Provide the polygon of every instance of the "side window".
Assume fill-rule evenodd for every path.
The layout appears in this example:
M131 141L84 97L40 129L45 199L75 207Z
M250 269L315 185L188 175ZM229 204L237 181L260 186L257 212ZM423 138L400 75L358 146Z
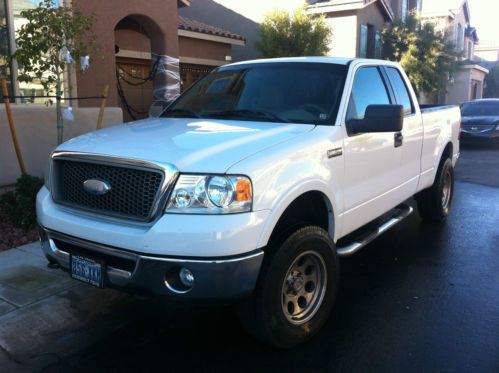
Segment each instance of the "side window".
M399 71L395 68L388 67L387 71L390 81L391 81L396 92L401 105L404 107L404 115L410 114L415 112L414 111L412 103L407 87L402 78Z
M347 120L354 119L363 119L364 117L367 106L375 104L391 104L390 99L384 82L377 67L364 67L357 70L355 77L347 111Z

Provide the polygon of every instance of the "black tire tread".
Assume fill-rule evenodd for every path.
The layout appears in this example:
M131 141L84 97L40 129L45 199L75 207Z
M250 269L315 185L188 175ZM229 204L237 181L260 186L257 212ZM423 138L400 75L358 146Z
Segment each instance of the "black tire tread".
M451 158L444 158L440 163L434 183L431 187L424 190L419 193L416 199L420 216L423 220L439 222L442 222L446 220L448 214L449 213L442 208L441 198L441 194L444 172L446 168L450 167L452 176L454 179L454 173Z
M308 226L300 228L290 235L278 249L272 248L266 251L264 259L253 295L239 306L239 314L241 322L247 331L256 338L266 344L280 348L289 348L312 337L319 328L317 328L298 340L292 340L276 334L272 329L270 325L275 325L275 315L267 308L266 289L268 285L269 272L274 271L279 264L284 261L289 254L288 250L294 245L296 245L308 236L315 235L331 243L334 249L334 245L327 232L323 229L317 226ZM339 274L337 257L334 250L332 257L334 262L333 266L335 273L334 283L337 284ZM333 299L336 293L335 287L332 292ZM325 312L329 314L330 309ZM328 302L324 301L323 306ZM329 308L332 308L332 302Z

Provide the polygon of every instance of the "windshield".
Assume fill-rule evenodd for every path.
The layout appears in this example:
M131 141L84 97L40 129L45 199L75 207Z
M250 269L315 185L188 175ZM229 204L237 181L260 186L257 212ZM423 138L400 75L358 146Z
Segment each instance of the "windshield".
M472 102L463 104L462 109L461 107L462 116L499 116L499 100L497 101L493 101L485 102L487 101L477 102Z
M320 124L333 124L337 113L347 70L347 66L324 63L294 63L260 63L245 65L223 67L208 75L193 86L164 111L161 117L205 118L297 123Z

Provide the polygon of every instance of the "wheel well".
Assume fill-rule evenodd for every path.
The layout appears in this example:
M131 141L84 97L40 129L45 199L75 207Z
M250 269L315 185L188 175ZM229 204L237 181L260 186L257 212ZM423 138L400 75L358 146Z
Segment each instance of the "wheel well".
M333 230L332 207L329 201L325 195L318 191L312 191L303 194L297 198L288 206L279 219L270 237L268 244L269 247L279 247L289 235L300 228L310 225L318 226L329 232Z
M447 158L448 158L452 159L453 151L453 145L450 141L446 146L442 154L441 161L441 162Z

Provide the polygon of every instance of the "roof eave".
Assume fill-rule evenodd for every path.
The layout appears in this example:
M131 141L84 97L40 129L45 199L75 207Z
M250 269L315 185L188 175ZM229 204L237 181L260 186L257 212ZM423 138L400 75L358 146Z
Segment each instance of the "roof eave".
M488 72L490 71L486 68L478 64L475 64L471 63L469 64L465 64L460 66L461 68L468 69L475 69L483 72L486 74L490 73Z
M379 0L379 2L384 10L386 14L387 22L393 22L394 20L394 14L391 8L387 2L385 1L387 0ZM366 4L369 5L371 4Z
M178 30L178 35L183 36L189 38L204 40L212 41L227 44L242 46L246 46L246 40L243 38L237 38L220 35L183 28L179 27Z
M393 12L391 8L385 0L376 0L366 4L361 1L354 1L346 3L335 3L331 2L317 3L310 5L306 7L308 13L315 14L323 14L339 12L357 10L363 9L374 4L381 4L382 12L386 22L393 22L395 17Z

